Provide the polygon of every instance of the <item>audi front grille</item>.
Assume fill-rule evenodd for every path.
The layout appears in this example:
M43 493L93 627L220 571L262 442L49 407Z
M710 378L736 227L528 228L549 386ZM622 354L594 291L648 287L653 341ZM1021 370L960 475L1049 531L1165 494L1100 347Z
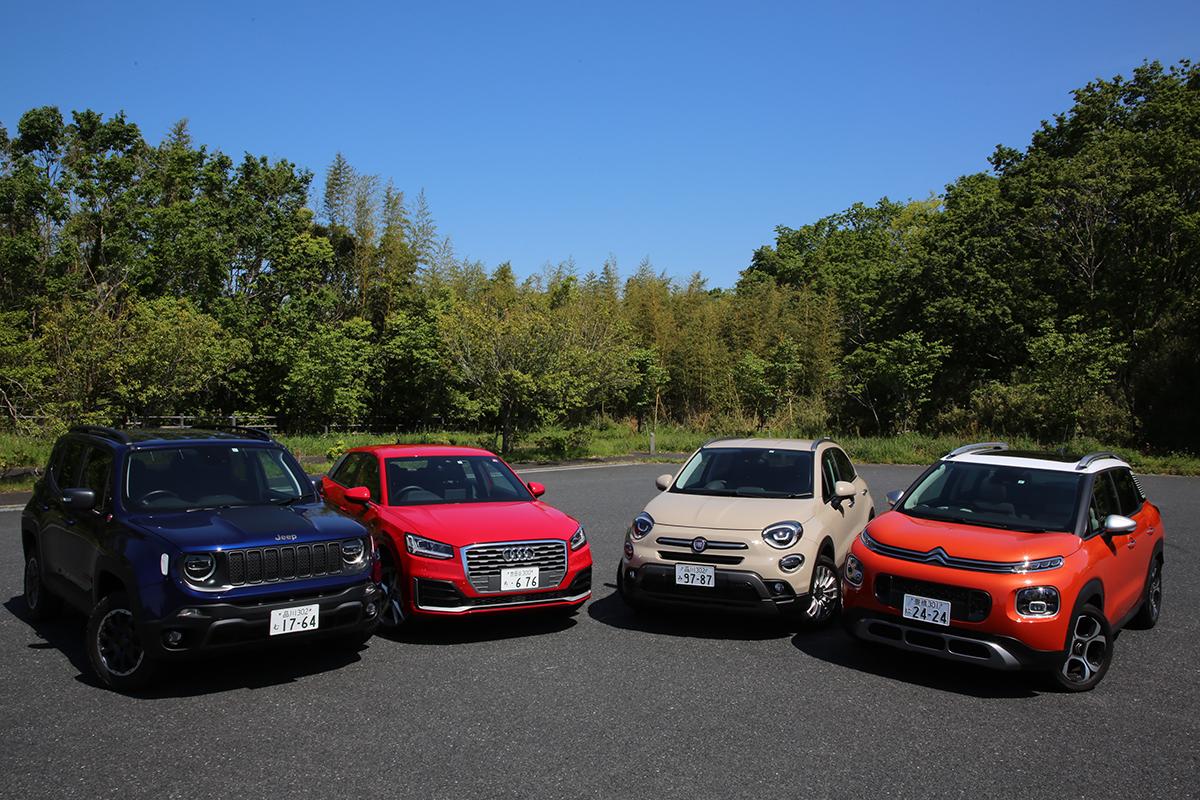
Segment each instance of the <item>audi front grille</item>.
M463 560L467 579L477 592L499 592L501 588L501 570L506 568L525 567L539 567L539 588L553 588L558 586L565 577L567 569L567 543L560 540L497 543L482 545L473 545L463 548Z

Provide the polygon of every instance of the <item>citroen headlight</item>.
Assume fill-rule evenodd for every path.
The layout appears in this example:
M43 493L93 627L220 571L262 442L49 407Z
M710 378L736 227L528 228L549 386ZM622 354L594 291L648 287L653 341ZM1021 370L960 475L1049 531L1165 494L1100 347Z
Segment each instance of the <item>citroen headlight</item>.
M450 545L410 533L405 535L406 548L410 554L438 559L448 559L453 557L453 549Z
M782 521L769 526L763 530L762 535L765 541L771 546L777 549L786 549L792 547L801 537L803 530L801 523L794 521Z
M196 583L200 583L212 576L215 570L215 559L210 553L184 555L182 562L182 567L184 574L189 581Z
M1036 586L1020 589L1016 594L1016 609L1018 614L1024 617L1049 617L1058 614L1060 603L1060 598L1057 588L1049 586Z
M576 550L582 547L587 541L584 528L581 524L572 536L569 543L571 550Z
M640 540L650 533L655 523L653 518L647 512L641 512L634 520L631 529L632 538L636 540Z
M844 578L852 586L859 587L863 584L864 578L864 573L861 562L854 555L848 555L844 565Z

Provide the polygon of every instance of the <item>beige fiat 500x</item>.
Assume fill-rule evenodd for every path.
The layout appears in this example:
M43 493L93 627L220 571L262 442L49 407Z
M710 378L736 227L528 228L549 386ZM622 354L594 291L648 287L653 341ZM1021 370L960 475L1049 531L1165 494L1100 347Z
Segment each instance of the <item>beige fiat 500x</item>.
M871 493L842 449L831 440L755 439L714 439L695 452L676 476L662 475L655 481L661 491L634 520L627 533L616 582L621 597L635 609L649 604L742 609L774 614L791 614L814 627L829 621L839 607L839 571L853 540L874 515Z

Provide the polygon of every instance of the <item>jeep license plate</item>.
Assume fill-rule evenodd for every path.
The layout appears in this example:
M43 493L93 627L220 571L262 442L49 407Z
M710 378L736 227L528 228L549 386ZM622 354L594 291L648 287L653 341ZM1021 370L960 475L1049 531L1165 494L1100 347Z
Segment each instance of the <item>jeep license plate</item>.
M903 599L903 618L926 622L943 626L949 626L950 618L951 604L947 601L906 594Z
M320 608L318 604L308 605L272 610L270 618L270 636L316 630L319 626L319 618Z
M539 567L522 567L520 568L509 568L501 570L501 591L519 591L539 588Z
M711 566L675 564L675 581L677 585L706 587L710 588L715 586L715 568Z

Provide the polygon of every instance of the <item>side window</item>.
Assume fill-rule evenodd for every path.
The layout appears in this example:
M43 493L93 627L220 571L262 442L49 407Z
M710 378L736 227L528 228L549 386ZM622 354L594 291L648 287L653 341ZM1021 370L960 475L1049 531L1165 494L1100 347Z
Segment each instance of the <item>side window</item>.
M93 446L88 449L81 476L78 482L81 488L87 488L94 492L96 510L103 511L107 509L109 504L113 458L111 452L102 447Z
M372 501L378 503L381 497L379 463L377 457L373 454L364 454L365 458L360 459L360 468L357 473L358 485L366 486L369 490Z
M76 488L86 446L83 442L73 439L69 439L60 443L53 456L50 468L50 474L55 484L59 489Z
M1132 516L1141 508L1143 500L1142 496L1135 483L1131 472L1127 469L1122 468L1114 470L1110 473L1114 484L1121 514L1127 516Z
M834 458L832 449L827 449L822 455L821 465L822 467L822 497L824 502L828 503L832 498L834 485L838 479L837 467Z
M1108 473L1099 473L1094 480L1092 499L1089 509L1089 530L1094 533L1100 531L1105 519L1112 514L1120 513L1117 497Z
M847 455L841 449L832 448L831 451L836 466L839 480L852 481L856 479L856 473L852 464Z
M346 488L352 488L361 484L357 482L362 461L360 453L352 453L347 455L331 474L330 478L335 482Z

